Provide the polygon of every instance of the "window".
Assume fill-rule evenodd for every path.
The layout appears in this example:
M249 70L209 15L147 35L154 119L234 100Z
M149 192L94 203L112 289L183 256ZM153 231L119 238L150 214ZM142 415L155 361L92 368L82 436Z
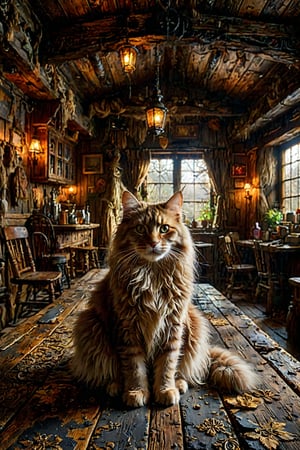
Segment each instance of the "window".
M175 155L164 159L154 156L151 161L147 178L147 186L148 200L152 202L158 202L166 200L177 190L183 190L184 200L184 215L189 222L194 218L198 219L202 208L210 199L211 188L206 163L202 158L188 157L184 155Z
M285 212L296 211L300 206L300 143L299 143L286 149L282 151L282 205L285 211Z

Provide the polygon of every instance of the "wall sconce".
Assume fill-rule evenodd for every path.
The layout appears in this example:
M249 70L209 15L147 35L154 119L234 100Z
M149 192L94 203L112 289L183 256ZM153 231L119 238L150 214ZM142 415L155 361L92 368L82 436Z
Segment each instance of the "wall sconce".
M69 202L74 203L76 200L76 186L70 186L68 189L68 201L71 201Z
M245 183L244 188L245 192L245 196L246 200L250 200L249 201L252 199L252 195L250 195L250 190L251 192L252 187L250 183Z
M159 83L159 69L160 57L156 48L156 79L154 91L154 94L151 105L146 109L146 119L149 132L155 135L160 135L164 132L167 114L168 110L166 106L162 103L163 97L160 90Z
M37 165L38 161L37 155L43 152L40 140L35 136L33 136L31 142L29 149L29 151L32 155L33 163L35 165Z
M119 50L121 63L123 70L127 73L131 73L135 71L136 67L137 53L138 53L137 48L128 44L124 46Z

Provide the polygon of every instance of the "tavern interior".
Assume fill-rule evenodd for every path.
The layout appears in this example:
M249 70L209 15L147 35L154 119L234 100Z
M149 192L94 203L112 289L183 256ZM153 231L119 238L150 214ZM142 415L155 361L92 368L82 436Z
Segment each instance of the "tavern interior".
M283 150L299 143L300 123L299 103L300 95L300 47L298 25L300 6L297 0L266 0L230 2L176 1L128 1L87 2L63 0L59 2L35 0L31 2L8 1L1 4L1 83L0 87L1 225L23 225L34 211L45 213L57 227L58 240L62 251L68 252L70 239L81 246L80 231L90 237L88 222L99 225L91 231L101 265L110 239L120 218L120 201L122 189L128 189L141 199L152 201L151 178L147 177L150 161L160 158L174 159L175 176L170 188L172 192L187 186L180 179L180 162L182 158L204 160L209 178L209 187L205 192L195 188L198 212L188 210L185 219L196 240L214 245L200 250L200 279L207 269L201 266L201 256L211 267L207 279L222 291L226 291L226 268L222 259L219 236L232 232L242 241L252 239L254 224L260 223L259 240L279 240L299 245L297 208L300 204L299 189L299 158L291 192L282 193ZM1 329L16 320L15 287L10 282L10 271L3 242L1 304ZM287 259L294 258L284 279L285 287L280 303L286 313L293 294L293 287L287 279L300 275L299 257L292 252ZM146 109L159 100L167 109L164 128L151 128L146 121ZM280 227L269 229L264 216L271 208L282 211ZM135 67L122 68L121 57L123 48L133 48L136 56ZM208 221L201 221L201 212L208 203L214 212ZM71 268L73 277L79 276L91 267L87 264ZM250 249L238 248L243 258L254 259ZM81 217L88 206L90 218ZM77 225L86 222L79 231ZM40 144L33 146L36 138Z
M187 202L196 201L196 208L185 211L185 220L191 230L198 252L197 280L207 282L228 296L230 270L226 263L220 236L229 235L243 263L254 264L256 270L253 280L239 287L231 296L242 309L244 306L250 315L255 309L261 326L265 326L274 338L277 326L281 344L291 349L297 357L299 346L299 282L300 278L300 35L299 34L300 5L298 0L239 0L239 1L126 0L88 1L70 0L15 0L0 2L0 216L2 230L0 329L5 333L33 312L16 306L17 286L11 282L12 270L5 245L4 230L8 225L23 226L33 213L41 212L51 218L59 242L56 250L66 254L68 275L72 285L91 268L105 267L105 255L111 237L121 217L121 191L127 189L143 200L156 201L152 175L148 171L153 160L174 160L174 178L168 188L162 189L160 200L181 188ZM283 246L286 251L279 255L279 262L272 262L273 271L267 280L276 285L268 302L263 291L258 297L255 284L259 281L259 268L253 250L253 238L268 246ZM190 180L181 181L180 160L201 161L205 164L208 189L198 189L195 181L195 199L189 186ZM165 108L165 124L160 128L146 124L146 110L159 100ZM293 164L291 178L283 169L285 150L291 148L298 155ZM135 67L122 67L122 49L133 49L136 57ZM273 227L265 220L270 209L281 211L280 219ZM286 332L286 317L290 306L294 319L290 334ZM210 206L213 214L204 215L204 207ZM251 289L250 300L244 288ZM276 272L273 263L282 268ZM253 231L257 222L261 229Z
M106 255L110 239L121 217L121 194L125 188L138 198L147 201L165 200L174 192L183 188L184 201L184 219L192 234L197 252L196 281L201 284L225 296L253 320L263 330L299 361L300 289L300 43L299 27L300 5L298 0L241 0L237 1L125 0L89 1L71 0L8 0L0 3L0 218L1 222L0 323L1 355L22 341L14 335L21 333L28 339L30 325L48 305L66 304L81 295L90 280L106 267ZM28 240L37 270L47 271L37 285L19 287L15 280L18 257L9 255L8 226L26 226L29 232ZM55 248L41 249L33 231L41 214L49 219ZM59 289L47 296L41 286L54 286L49 270L59 272ZM163 123L159 125L148 122L155 107L161 107ZM123 59L126 50L132 52L127 67ZM8 408L3 386L3 405ZM229 262L231 252L236 260ZM41 326L32 326L33 333Z

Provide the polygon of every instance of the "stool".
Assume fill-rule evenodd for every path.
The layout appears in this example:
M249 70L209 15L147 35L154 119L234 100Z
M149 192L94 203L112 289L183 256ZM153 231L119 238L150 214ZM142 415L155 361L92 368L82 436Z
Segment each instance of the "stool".
M287 315L286 326L289 340L295 343L299 342L300 334L300 277L293 277L288 279L289 284L292 286L293 290L292 296L292 300L289 306L288 314Z
M71 272L73 279L77 276L85 273L94 268L100 268L99 255L98 257L99 247L94 246L85 245L87 246L75 246L70 248L71 256L70 260L71 260Z
M66 254L62 253L61 254L57 253L57 254L48 255L44 255L42 258L42 265L44 266L45 270L49 270L49 267L54 270L60 271L62 274L61 283L61 287L63 291L63 286L65 283L69 289L70 287L70 279L68 267L68 261L70 258L70 256Z

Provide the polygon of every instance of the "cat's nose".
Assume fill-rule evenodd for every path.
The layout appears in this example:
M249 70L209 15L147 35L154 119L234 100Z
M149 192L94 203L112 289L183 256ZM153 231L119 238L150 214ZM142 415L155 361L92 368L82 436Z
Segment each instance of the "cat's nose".
M158 242L152 241L151 243L150 241L150 245L153 249L154 248L157 246Z

